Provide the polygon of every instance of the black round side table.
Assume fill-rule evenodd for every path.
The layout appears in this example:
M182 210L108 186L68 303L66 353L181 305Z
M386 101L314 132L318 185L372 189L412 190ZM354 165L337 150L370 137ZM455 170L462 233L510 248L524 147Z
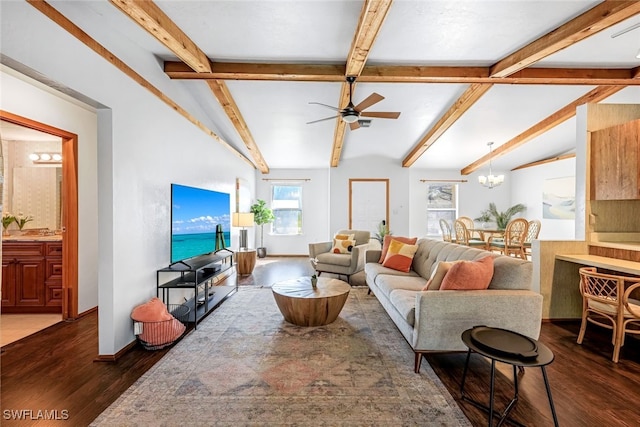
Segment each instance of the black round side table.
M483 326L477 326L462 333L461 339L468 348L467 356L460 389L461 399L487 412L489 416L488 426L492 427L494 414L500 416L497 426L502 425L507 419L509 413L518 401L518 381L516 368L535 367L540 367L544 380L549 403L555 426L559 426L557 418L545 367L554 361L554 356L551 350L542 343L515 332L502 329ZM464 388L471 352L477 353L491 360L491 374L489 407L466 396L464 392ZM496 361L512 365L514 381L514 396L502 414L494 410L494 399L495 365ZM520 426L523 425L509 418L510 423Z

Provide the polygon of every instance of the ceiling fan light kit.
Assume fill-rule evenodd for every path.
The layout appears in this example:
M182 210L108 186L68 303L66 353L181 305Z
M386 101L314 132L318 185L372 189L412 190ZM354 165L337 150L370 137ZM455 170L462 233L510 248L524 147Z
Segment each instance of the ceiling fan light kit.
M384 97L376 93L370 95L357 105L354 106L352 101L353 89L353 84L356 78L352 76L347 76L346 80L349 84L349 103L345 108L341 109L318 102L309 102L309 103L323 106L338 112L338 115L309 122L306 124L311 124L340 117L342 121L350 125L350 130L355 130L361 127L369 127L371 120L364 121L359 118L364 117L371 117L389 119L397 119L401 112L365 112L364 110L384 99Z
M504 182L504 175L493 175L492 170L492 161L490 156L489 162L489 174L485 176L486 175L480 175L478 178L478 182L482 185L491 189L500 185ZM493 144L493 142L486 143L489 147L490 155L492 152L491 148Z

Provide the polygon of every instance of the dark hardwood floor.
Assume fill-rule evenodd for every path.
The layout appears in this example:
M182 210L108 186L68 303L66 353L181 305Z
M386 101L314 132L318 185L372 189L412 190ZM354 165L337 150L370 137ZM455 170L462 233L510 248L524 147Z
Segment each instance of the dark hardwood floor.
M94 362L98 352L97 329L97 314L93 313L73 322L63 322L2 348L1 363L1 426L86 426L164 355L167 350L147 351L137 346L114 363ZM593 326L589 326L583 346L575 344L579 322L543 323L540 340L552 349L556 358L547 369L560 426L640 426L640 341L629 337L617 365L611 361L610 331ZM512 418L525 425L534 427L553 425L540 368L531 368L519 377L519 401L512 413ZM428 355L427 360L474 426L487 425L486 413L459 399L459 385L466 353ZM311 273L308 258L268 258L260 261L252 276L230 277L226 281L238 281L240 286L260 285ZM473 354L465 390L476 400L488 400L490 362ZM500 411L513 394L511 367L497 363L496 386L496 406ZM11 420L11 411L21 411L29 417L36 418L42 410L63 420Z

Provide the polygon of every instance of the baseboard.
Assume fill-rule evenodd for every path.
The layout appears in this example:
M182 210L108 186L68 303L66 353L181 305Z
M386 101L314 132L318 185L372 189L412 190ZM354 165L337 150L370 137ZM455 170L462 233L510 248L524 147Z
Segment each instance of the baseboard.
M293 254L267 254L266 258L280 258L278 257L285 258L283 257L292 258L309 258L309 255ZM263 258L257 258L260 259L265 259Z
M117 362L117 360L130 350L136 345L137 341L135 340L123 348L114 355L98 355L94 360L94 362L103 362L112 363Z

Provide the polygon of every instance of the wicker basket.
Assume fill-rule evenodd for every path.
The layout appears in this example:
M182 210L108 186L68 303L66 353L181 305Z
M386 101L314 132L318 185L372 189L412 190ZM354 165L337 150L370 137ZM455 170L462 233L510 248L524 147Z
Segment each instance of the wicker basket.
M168 304L167 309L174 317L173 319L154 322L138 322L134 321L134 329L137 339L144 348L148 350L158 350L171 345L177 341L185 332L190 310L189 306L178 304Z

